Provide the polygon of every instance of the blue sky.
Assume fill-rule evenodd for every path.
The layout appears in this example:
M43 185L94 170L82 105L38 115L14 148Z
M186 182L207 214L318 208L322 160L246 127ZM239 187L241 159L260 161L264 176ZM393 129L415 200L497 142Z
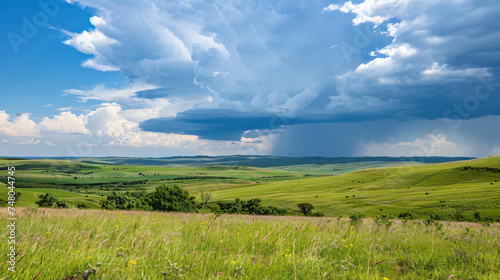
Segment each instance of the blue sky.
M67 0L16 1L8 0L0 2L2 17L0 43L2 61L0 68L0 154L12 156L147 156L250 154L265 154L295 156L413 156L484 156L500 154L500 80L500 23L497 19L500 9L499 1L446 1L386 0L344 1L302 0L288 1L266 0L256 1Z

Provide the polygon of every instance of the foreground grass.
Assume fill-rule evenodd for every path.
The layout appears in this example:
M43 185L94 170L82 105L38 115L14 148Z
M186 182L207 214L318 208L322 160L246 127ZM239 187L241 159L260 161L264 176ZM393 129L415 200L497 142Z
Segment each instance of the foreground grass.
M398 221L392 226L378 225L371 219L365 219L361 225L351 225L349 221L326 218L227 216L216 217L210 214L171 214L163 213L87 210L66 210L19 208L17 234L18 263L14 275L7 271L7 264L3 262L0 279L32 279L37 275L37 279L64 279L75 274L80 275L83 271L102 264L89 279L336 279L443 279L455 274L457 279L500 279L500 228L498 224L485 227L478 224L452 223L425 225L415 221L404 222ZM0 213L2 232L1 252L7 252L7 210L2 207Z

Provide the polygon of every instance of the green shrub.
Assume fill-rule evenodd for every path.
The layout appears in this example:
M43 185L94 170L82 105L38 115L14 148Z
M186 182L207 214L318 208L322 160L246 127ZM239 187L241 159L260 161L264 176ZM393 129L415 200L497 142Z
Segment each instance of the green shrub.
M127 192L125 193L113 192L113 193L107 196L105 200L101 201L101 205L102 209L112 210L119 209L126 210L141 209L141 202L140 200L136 198L131 196L131 194Z
M411 220L415 218L414 217L411 213L407 212L402 212L404 213L400 213L398 216L398 218L407 220Z
M189 192L183 189L176 185L172 187L170 186L163 185L156 188L156 191L152 193L147 196L146 200L152 210L160 211L177 212L197 212L198 204L195 200L195 196L189 196Z
M88 209L91 208L87 205L82 203L78 203L77 206L78 209Z
M246 201L236 198L234 202L226 201L221 201L217 202L218 209L213 209L213 212L217 213L218 212L224 213L243 214L271 215L284 215L288 214L288 209L273 206L269 206L265 207L260 205L263 199L256 198Z
M57 208L61 208L65 209L70 208L68 204L63 200L59 200L56 202L56 206Z

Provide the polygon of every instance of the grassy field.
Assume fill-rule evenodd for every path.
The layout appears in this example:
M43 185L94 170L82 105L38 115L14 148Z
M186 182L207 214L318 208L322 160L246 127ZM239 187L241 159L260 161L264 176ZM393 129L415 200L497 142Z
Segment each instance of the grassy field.
M10 275L4 262L1 279L85 279L86 275L91 279L393 279L448 279L488 279L500 279L500 224L494 222L500 220L500 156L475 160L425 165L405 163L390 167L395 162L379 165L375 162L344 165L344 172L350 168L353 172L336 176L339 166L302 164L269 168L223 166L125 166L53 160L0 160L0 198L6 200L7 166L16 166L16 184L21 195L17 201L16 251L18 260L15 273ZM162 184L181 186L196 196L201 192L210 192L213 200L199 212L208 212L223 200L263 198L263 205L286 207L293 216L268 216L161 213L157 212L86 210L71 209L63 210L37 208L35 202L40 195L47 192L73 206L84 204L96 210L103 197L114 191L149 191ZM315 206L314 212L322 212L330 218L301 217L295 204L307 201ZM6 207L0 209L1 238L7 239L9 233ZM442 220L477 220L479 214L481 223L427 221L431 214ZM364 214L366 218L357 223L345 217L357 213ZM414 220L392 219L402 213L412 213ZM2 253L10 251L7 242L1 242ZM360 170L364 167L380 167Z
M16 200L16 206L21 207L36 207L35 201L39 200L39 196L46 193L51 193L55 197L59 199L64 200L71 205L76 205L82 203L89 206L89 208L100 208L99 202L103 199L101 196L91 195L84 195L67 191L56 189L46 189L31 188L27 189L19 189L15 190L23 193L17 202ZM0 185L0 191L5 197L8 192L8 188L4 185Z
M87 279L392 279L445 279L452 275L457 275L453 279L500 279L499 225L495 223L487 227L470 223L435 223L426 225L416 221L403 222L395 221L393 225L379 225L372 219L366 219L360 224L352 224L346 219L286 217L262 217L225 215L218 217L211 214L170 214L164 213L88 210L63 210L27 208L18 208L17 243L18 261L14 275L6 270L7 264L3 263L2 276L11 279L62 279L83 279L84 274L96 271ZM5 239L8 234L6 209L0 209L0 225L3 229L1 238ZM8 252L7 242L0 242L1 252Z
M255 197L262 198L265 203L296 210L296 202L308 202L314 205L317 211L321 211L328 216L350 215L356 213L362 213L368 216L375 217L384 214L397 215L404 212L410 212L416 217L427 218L432 214L438 214L442 219L453 220L457 213L464 215L464 219L470 219L474 211L479 211L483 217L488 217L497 221L500 217L500 157L492 157L482 159L460 162L413 166L407 166L361 170L340 176L311 178L302 180L291 180L279 182L270 182L244 187L213 191L214 200L226 200L238 197Z
M99 201L105 196L114 191L152 191L158 186L165 184L171 185L175 184L185 187L191 187L195 193L206 188L217 189L235 188L265 182L285 180L291 177L302 179L304 174L299 172L290 172L260 168L242 167L209 166L197 167L176 167L140 166L91 165L59 160L0 160L0 199L6 200L7 166L15 166L17 170L15 174L17 189L22 194L18 201L18 206L36 206L34 197L44 193L51 193L57 198L66 200L70 205L75 206L79 203L83 203L92 208L99 208Z
M19 206L35 207L35 197L48 192L60 199L66 200L70 205L75 206L79 203L83 203L92 208L98 209L100 199L114 191L153 191L158 186L165 184L171 185L175 184L186 188L194 195L202 191L211 191L246 187L257 184L280 181L286 181L292 178L300 180L314 176L328 176L374 166L389 166L406 163L382 162L366 162L331 165L307 165L266 168L208 165L187 167L183 166L135 166L105 165L113 159L106 158L99 164L90 164L79 162L46 159L30 160L0 160L0 199L6 199L7 166L15 166L17 170L15 175L17 190L23 194L18 201ZM27 183L35 186L26 187Z
M81 203L98 210L100 200L113 191L153 191L156 187L164 184L181 186L195 196L202 192L212 192L212 201L200 212L211 212L210 208L217 207L216 201L225 200L259 198L263 199L263 205L270 205L287 208L292 215L300 215L296 203L307 202L313 204L316 212L320 212L327 216L347 216L358 213L374 218L382 215L397 216L403 213L411 213L414 218L428 219L431 214L436 215L442 220L474 221L474 215L477 211L482 219L489 221L500 221L500 156L481 159L436 164L402 163L395 167L388 167L396 163L358 162L344 165L343 170L377 166L383 167L359 170L342 175L334 176L338 170L330 165L302 165L267 168L262 168L235 166L209 166L187 167L99 165L57 160L0 160L0 181L5 183L7 174L6 166L15 165L17 169L15 176L18 189L22 194L18 201L18 206L35 207L34 203L39 195L48 192L74 206ZM0 199L6 199L7 188L0 182ZM24 184L35 184L34 188L18 188Z

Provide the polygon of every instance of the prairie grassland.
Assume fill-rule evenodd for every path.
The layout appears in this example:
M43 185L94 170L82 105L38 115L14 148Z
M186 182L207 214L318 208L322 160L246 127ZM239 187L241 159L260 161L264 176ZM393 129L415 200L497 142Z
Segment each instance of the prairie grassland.
M346 216L356 213L360 213L374 217L384 214L398 216L399 213L410 212L416 217L423 220L428 218L431 214L440 216L441 220L460 220L455 217L462 214L465 220L472 220L473 211L479 211L483 218L488 218L494 221L500 221L500 156L473 160L435 164L360 170L339 176L331 177L322 177L255 184L248 187L213 190L212 201L249 197L257 197L262 199L264 204L274 205L296 211L296 204L306 202L315 205L315 211L322 212L327 216L336 217L341 215Z
M416 218L424 220L433 215L441 220L476 221L474 216L477 211L483 221L500 221L500 156L472 160L426 165L405 163L397 167L385 167L385 163L378 163L381 168L360 170L339 176L313 177L302 172L323 171L315 175L327 175L326 171L337 172L329 166L315 166L311 165L289 166L284 170L247 167L210 166L206 167L185 167L88 165L66 161L44 160L0 160L0 170L8 165L16 166L16 190L22 194L15 204L22 207L36 207L35 198L44 193L52 193L56 198L64 200L74 208L80 203L94 209L100 208L99 201L114 191L139 191L152 192L159 185L179 185L187 190L200 201L199 196L200 192L210 192L213 200L199 212L208 212L218 208L217 201L232 201L236 198L244 199L259 198L263 200L263 205L287 208L291 215L303 215L298 211L297 203L310 203L315 206L315 211L331 217L346 216L359 213L373 217L384 215L396 217L403 213L409 212ZM6 200L7 170L0 171L0 199ZM351 169L366 167L369 163L356 162L352 164ZM179 179L192 177L184 180L170 180L175 177ZM36 184L28 188L22 184Z
M394 221L393 225L378 225L373 219L367 218L362 223L352 225L348 219L291 217L264 217L223 215L218 217L211 214L176 214L166 213L89 210L65 210L26 208L19 208L17 232L17 264L15 273L7 272L7 264L3 263L0 279L42 279L84 279L84 274L98 270L87 279L343 279L443 279L456 274L452 279L500 279L500 225L494 224L487 226L469 223L443 223L426 225L416 221ZM2 208L0 212L0 226L4 229L1 233L1 252L8 252L7 210Z

